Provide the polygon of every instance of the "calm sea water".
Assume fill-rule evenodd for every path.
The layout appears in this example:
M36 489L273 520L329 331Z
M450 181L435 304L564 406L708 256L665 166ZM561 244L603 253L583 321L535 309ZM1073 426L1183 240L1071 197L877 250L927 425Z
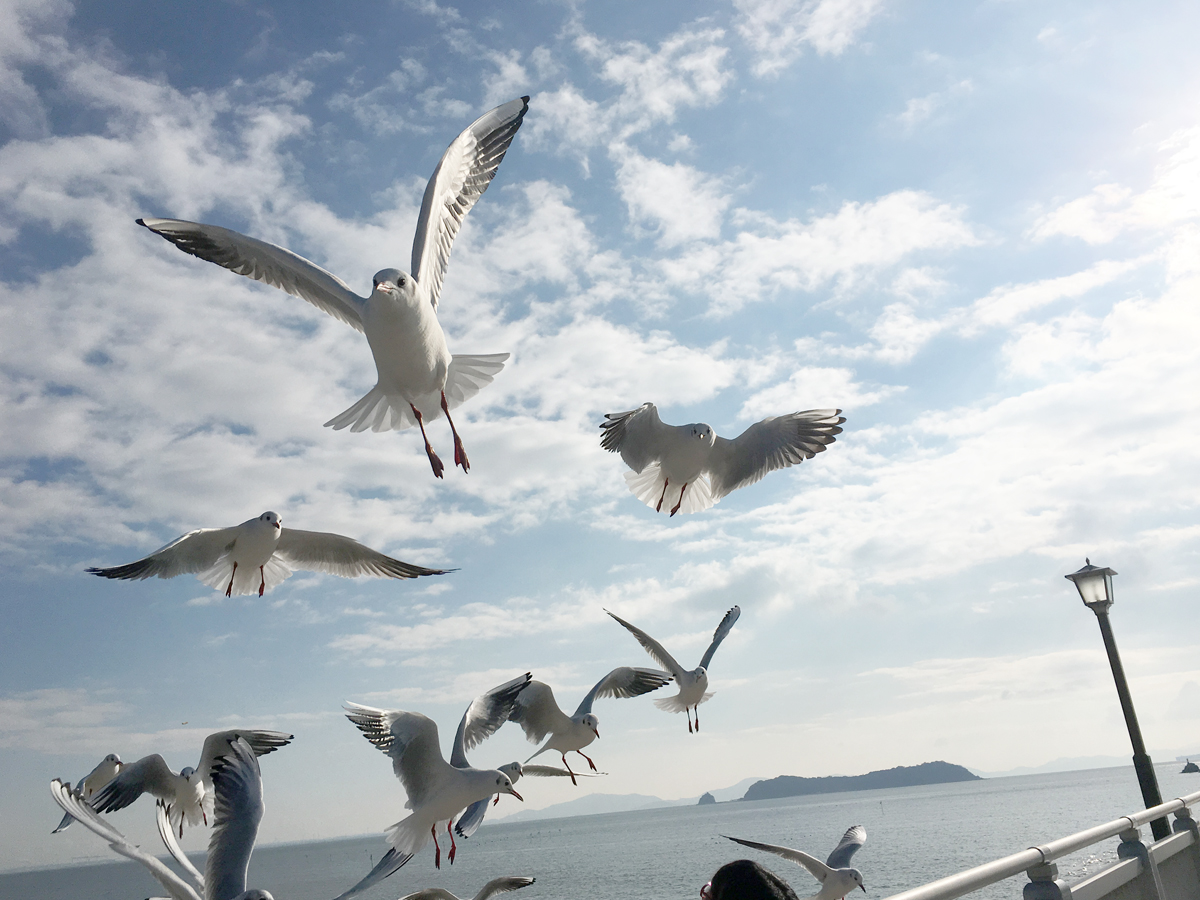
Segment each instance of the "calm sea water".
M853 861L863 873L869 897L879 898L1116 818L1142 807L1132 767L992 779L975 782L749 802L738 802L485 826L469 840L460 842L456 864L434 870L432 848L362 897L366 900L391 900L424 887L442 887L468 899L488 880L499 875L529 875L538 882L517 895L523 900L542 898L586 898L590 900L697 900L700 888L720 865L737 858L753 857L785 878L802 897L816 892L818 885L804 870L779 858L734 845L719 836L726 834L799 848L824 858L850 824L864 824L869 840ZM256 850L250 866L250 885L272 891L277 900L329 900L360 879L386 848L381 836L266 847ZM51 900L137 900L163 891L141 866L124 861L0 875L0 898ZM1072 882L1116 860L1116 839L1059 862L1062 875ZM1180 775L1178 763L1157 767L1164 799L1200 790L1200 775ZM975 894L981 900L1019 899L1024 875Z

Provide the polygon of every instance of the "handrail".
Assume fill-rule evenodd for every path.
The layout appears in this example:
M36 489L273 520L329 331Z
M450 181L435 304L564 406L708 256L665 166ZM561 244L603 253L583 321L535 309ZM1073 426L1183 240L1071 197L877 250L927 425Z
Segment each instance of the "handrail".
M1048 863L1100 841L1200 802L1200 790L1154 807L1112 821L990 862L890 896L884 900L951 900L1023 872L1034 866Z

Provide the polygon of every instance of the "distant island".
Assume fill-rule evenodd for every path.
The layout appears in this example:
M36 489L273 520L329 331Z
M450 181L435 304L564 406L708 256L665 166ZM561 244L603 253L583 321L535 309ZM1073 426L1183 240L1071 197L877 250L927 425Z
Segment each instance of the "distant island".
M783 776L756 782L749 787L742 800L758 800L818 794L982 780L964 767L942 761L935 761L913 766L902 766L855 776L806 777Z
M717 802L714 796L710 793L706 792L699 798L698 805L703 805L714 804Z

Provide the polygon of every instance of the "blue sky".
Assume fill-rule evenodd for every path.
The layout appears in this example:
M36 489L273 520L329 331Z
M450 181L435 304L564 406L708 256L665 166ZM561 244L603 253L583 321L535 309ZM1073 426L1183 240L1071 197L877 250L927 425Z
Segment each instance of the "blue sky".
M1199 13L1191 4L745 0L729 3L314 4L137 4L12 0L0 5L0 504L0 766L0 839L8 865L53 865L104 851L78 828L52 838L51 777L78 778L105 754L162 753L175 769L195 763L204 734L233 724L292 730L296 743L265 761L267 842L380 831L404 812L389 765L340 714L343 700L418 710L438 720L445 743L475 693L530 669L569 707L612 666L651 663L604 607L644 628L693 665L727 607L740 603L744 615L716 657L700 737L646 701L601 701L600 791L686 797L752 776L848 774L939 759L993 771L1065 757L1129 754L1095 624L1062 577L1090 557L1119 571L1114 623L1151 751L1183 754L1200 746L1200 665L1197 654L1200 214ZM415 433L349 434L320 427L375 383L363 337L298 300L182 254L133 222L158 214L221 224L294 249L366 292L377 269L406 265L422 189L445 145L481 111L524 93L533 97L523 129L456 243L438 311L454 352L513 352L508 367L456 416L474 468L434 481ZM672 423L703 421L730 437L761 417L828 405L844 408L847 428L827 454L732 494L706 513L667 520L627 493L620 460L598 446L601 416L648 400ZM82 570L136 559L191 528L233 525L270 508L295 528L338 531L417 564L461 568L445 578L383 583L299 574L263 598L224 598L195 581L106 582ZM507 728L471 756L494 766L532 751ZM524 793L532 808L576 797L581 789L533 782ZM140 805L116 816L129 834L152 835L151 813Z

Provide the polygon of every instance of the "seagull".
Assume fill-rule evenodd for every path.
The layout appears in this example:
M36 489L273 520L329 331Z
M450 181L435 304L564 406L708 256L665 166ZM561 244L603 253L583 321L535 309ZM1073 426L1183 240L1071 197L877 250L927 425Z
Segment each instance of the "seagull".
M860 870L849 866L851 858L866 841L865 827L856 824L848 829L825 863L803 851L726 836L730 840L743 845L779 855L804 867L821 882L820 891L805 900L842 900L857 887L866 892Z
M625 481L636 497L659 512L667 500L669 487L678 486L678 496L669 514L698 512L709 508L732 491L757 482L769 472L808 460L835 441L845 420L840 409L817 409L768 418L756 423L732 441L717 436L709 425L701 423L677 426L663 424L653 403L646 402L635 410L605 415L601 444L604 449L618 453L633 471L625 473Z
M247 868L263 812L261 775L254 748L241 736L227 739L219 757L215 760L211 774L215 796L215 821L207 853L204 876L200 876L188 862L187 869L195 884L190 884L156 858L131 842L111 824L105 821L67 785L56 779L51 782L51 795L64 810L106 841L115 852L144 865L167 891L172 900L274 900L268 891L246 889Z
M445 821L452 841L448 859L453 863L456 850L451 824L454 818L472 803L499 793L510 794L523 801L506 774L494 769L484 770L450 764L442 757L436 722L419 713L400 710L383 710L347 702L347 717L369 741L392 759L394 771L408 795L404 808L412 810L410 815L386 829L390 848L366 876L335 900L344 900L383 880L408 862L433 838L435 845L435 867L440 868L440 848L436 835L437 823ZM465 759L462 748L473 745L495 731L503 722L493 709L486 709L468 722L476 705L472 702L456 737L455 758ZM529 675L520 680L519 691L529 683Z
M410 274L388 267L374 274L372 293L364 299L353 293L343 281L317 265L281 247L217 226L173 219L145 218L136 221L188 253L297 296L366 335L379 374L376 386L348 409L324 424L337 430L350 427L353 432L399 430L419 425L434 475L441 479L444 466L425 435L425 423L445 414L454 438L454 463L469 472L469 462L449 411L474 395L501 370L509 354L450 355L436 311L452 245L466 215L487 189L528 110L528 95L494 108L477 119L452 142L440 160L426 188L413 242Z
M712 693L707 692L708 680L707 670L716 651L740 616L740 607L736 605L727 611L714 633L712 641L696 669L687 672L665 649L660 643L652 638L644 631L606 610L609 615L631 632L651 657L671 674L679 688L679 693L675 696L656 699L654 703L660 709L670 712L696 710L695 734L699 732L698 705L712 697ZM690 713L688 719L689 734L693 732Z
M87 568L88 573L112 579L141 580L155 576L166 579L182 574L195 574L201 582L219 590L224 586L225 596L251 594L256 590L259 595L290 577L294 569L317 571L347 577L364 575L399 578L446 574L452 570L430 569L396 560L342 535L283 528L278 513L269 511L233 527L196 529L176 539L143 559L129 564L106 568ZM253 585L255 569L258 574L259 585Z
M536 880L530 877L516 876L506 876L489 880L472 900L485 900L495 894L513 891L533 884ZM442 888L428 888L404 896L399 900L461 900L457 896Z
M293 735L274 731L228 730L210 734L204 741L200 760L196 767L186 767L177 774L173 773L159 754L154 754L122 767L121 772L96 794L90 805L100 814L126 808L147 791L167 804L169 816L182 837L184 823L194 826L203 820L206 825L214 807L212 780L214 769L231 744L241 739L260 757L292 742Z
M118 754L108 754L88 775L78 781L74 790L77 796L84 801L89 801L92 796L109 782L121 770L122 762ZM75 818L67 812L52 833L59 833L68 827Z
M591 712L594 700L606 697L629 698L660 688L672 679L668 673L644 668L618 667L602 678L585 696L572 716L568 717L557 705L551 688L545 683L533 680L518 698L511 718L520 725L531 744L540 742L549 735L544 744L525 763L548 750L558 751L573 783L577 785L575 774L570 769L564 753L573 751L584 757L593 771L597 771L595 763L581 750L599 737L597 717Z

